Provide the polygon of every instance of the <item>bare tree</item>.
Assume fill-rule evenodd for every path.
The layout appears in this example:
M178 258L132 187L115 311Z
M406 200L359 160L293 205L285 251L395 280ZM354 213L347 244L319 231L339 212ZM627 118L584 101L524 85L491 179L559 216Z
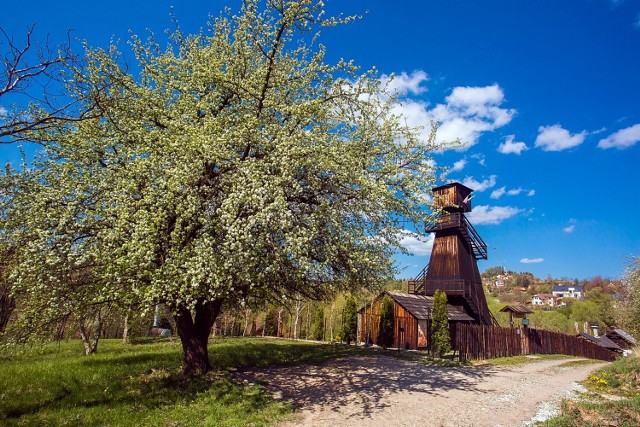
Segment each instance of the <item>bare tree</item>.
M33 132L62 124L99 116L102 109L98 95L99 91L87 90L85 98L68 96L66 83L67 79L75 79L82 68L80 58L71 50L70 33L67 33L67 42L53 45L47 36L43 42L34 42L33 37L35 25L27 29L23 42L17 42L14 37L0 27L0 109L0 144L7 144L19 141L32 140Z

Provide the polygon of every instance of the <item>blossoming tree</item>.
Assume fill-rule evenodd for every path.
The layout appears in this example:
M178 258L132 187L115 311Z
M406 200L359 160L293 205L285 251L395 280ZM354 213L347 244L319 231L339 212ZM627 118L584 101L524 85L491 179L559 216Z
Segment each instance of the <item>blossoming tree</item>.
M370 285L394 273L390 256L399 246L399 231L412 222L419 230L429 211L425 201L436 172L429 156L436 148L434 134L426 142L393 113L395 102L374 71L363 73L350 62L326 63L324 47L316 42L319 28L349 22L352 18L325 18L322 1L245 0L240 14L225 13L211 22L207 31L187 36L176 30L168 47L134 37L132 42L139 72L136 76L123 65L116 47L87 50L87 64L68 83L71 98L87 99L103 113L98 117L33 131L28 137L44 146L41 156L23 171L10 171L3 176L4 228L22 236L23 254L11 276L16 290L40 300L54 312L64 306L130 302L167 305L173 313L184 352L183 368L186 373L203 373L210 369L206 343L213 323L225 304L246 304L289 295L317 298L338 290Z

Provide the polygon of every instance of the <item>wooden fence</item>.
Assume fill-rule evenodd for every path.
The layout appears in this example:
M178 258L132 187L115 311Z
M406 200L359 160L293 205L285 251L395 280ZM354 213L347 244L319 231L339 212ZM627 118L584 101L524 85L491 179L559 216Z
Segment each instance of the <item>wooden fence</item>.
M481 360L500 357L506 357L533 354L563 354L608 361L613 361L619 354L582 338L549 331L526 328L522 329L478 325L458 324L455 327L455 334L452 334L452 343L454 348L459 355L460 360Z

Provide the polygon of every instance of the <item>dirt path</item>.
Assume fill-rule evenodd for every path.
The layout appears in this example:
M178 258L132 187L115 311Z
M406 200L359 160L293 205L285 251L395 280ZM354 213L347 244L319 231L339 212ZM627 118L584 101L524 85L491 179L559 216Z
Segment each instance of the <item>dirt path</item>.
M530 425L537 412L544 412L550 405L581 387L575 382L585 379L591 371L607 364L602 363L563 367L569 360L538 361L510 367L496 367L492 366L453 368L430 366L423 363L377 355L345 357L319 366L280 367L237 373L240 379L265 382L268 388L281 398L290 400L300 408L300 414L287 426L404 426L509 427Z

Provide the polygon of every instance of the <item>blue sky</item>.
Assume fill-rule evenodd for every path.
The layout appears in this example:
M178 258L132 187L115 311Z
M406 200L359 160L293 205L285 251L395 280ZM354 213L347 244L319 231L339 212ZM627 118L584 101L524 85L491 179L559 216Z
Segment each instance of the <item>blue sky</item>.
M640 182L640 0L532 0L354 1L327 1L329 10L363 14L362 21L325 32L321 41L327 46L327 60L352 59L365 69L375 66L383 75L397 74L394 84L404 103L398 106L410 123L425 125L432 118L442 122L440 138L462 138L466 147L434 155L437 164L452 168L448 177L476 189L471 219L489 247L489 261L480 261L480 270L499 264L516 271L528 271L540 276L579 278L601 275L613 278L622 275L629 256L640 255L640 198L637 187ZM93 46L106 46L112 36L126 42L129 29L143 35L148 28L158 34L171 25L169 14L172 9L185 31L194 32L206 23L208 13L216 15L226 4L237 10L241 1L112 1L107 3L70 1L31 1L27 9L16 2L4 3L0 26L19 39L29 25L36 23L36 37L48 34L54 40L62 40L70 28L74 38L85 39ZM429 244L408 236L405 245L416 254L397 258L403 277L412 277L428 262ZM0 147L0 163L17 159L16 147Z

